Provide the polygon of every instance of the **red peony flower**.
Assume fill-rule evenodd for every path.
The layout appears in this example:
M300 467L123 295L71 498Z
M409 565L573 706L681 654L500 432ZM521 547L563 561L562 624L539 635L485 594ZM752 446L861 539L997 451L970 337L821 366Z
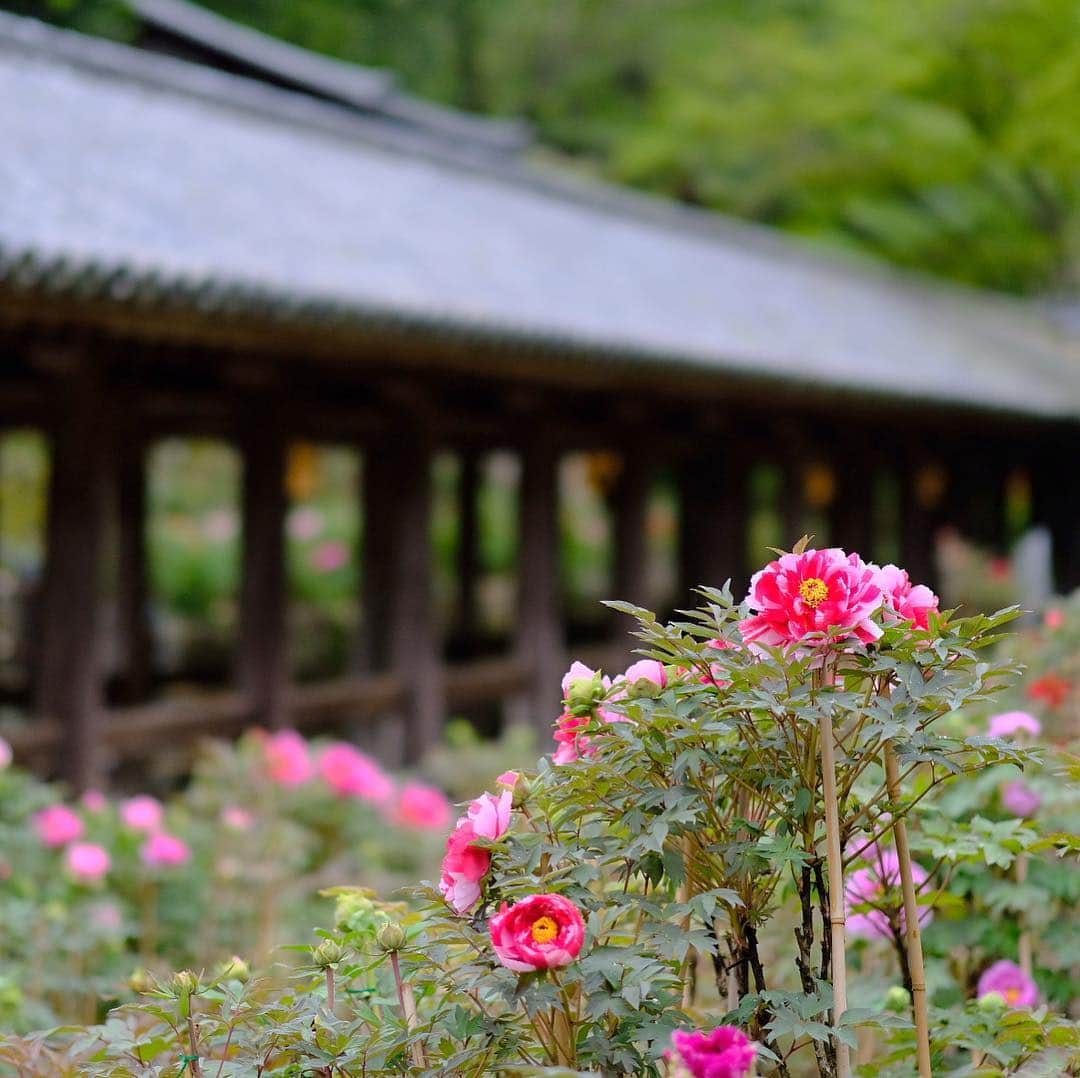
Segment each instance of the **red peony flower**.
M491 919L490 930L493 947L500 962L509 969L521 973L565 966L573 962L582 949L585 936L585 925L581 913L572 902L559 894L540 894L530 896L508 908L505 902L499 913Z
M1044 703L1050 709L1057 709L1064 704L1072 690L1072 684L1070 680L1058 674L1048 673L1032 682L1028 688L1028 695L1030 699Z
M818 642L806 638L835 629L849 630L842 636L854 635L861 643L872 643L882 635L882 630L871 617L882 606L882 591L874 568L865 564L857 554L847 555L839 548L784 554L754 575L746 601L754 613L739 624L745 642L776 647Z

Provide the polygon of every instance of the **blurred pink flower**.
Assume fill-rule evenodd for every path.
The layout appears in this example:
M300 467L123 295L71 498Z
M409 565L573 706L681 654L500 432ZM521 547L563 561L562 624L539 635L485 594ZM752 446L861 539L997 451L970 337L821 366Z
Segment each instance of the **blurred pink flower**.
M1044 624L1048 629L1055 630L1062 628L1066 620L1064 612L1059 608L1049 608L1044 615Z
M70 845L66 850L65 861L67 869L78 882L86 884L98 883L107 874L111 866L111 857L106 849L97 844L77 842Z
M977 996L980 1000L991 994L999 994L1009 1008L1023 1007L1028 1008L1034 1007L1040 1002L1040 994L1036 983L1020 966L1008 960L999 960L986 969L979 978L977 989Z
M1040 794L1019 778L1006 785L1001 795L1002 805L1007 811L1020 818L1025 818L1034 816L1042 806L1043 800Z
M533 894L508 907L504 901L499 913L492 917L489 926L493 949L502 965L515 972L522 973L561 967L571 964L578 956L584 943L586 930L582 915L575 904L561 894Z
M350 744L336 741L324 750L319 759L319 770L325 782L340 796L359 798L377 803L385 803L393 795L393 782L376 761Z
M657 660L643 659L628 667L623 676L623 680L630 686L641 680L647 681L661 688L667 687L667 675L664 665Z
M5 770L11 764L13 757L13 751L9 743L4 739L0 737L0 771Z
M202 520L201 527L204 537L212 542L224 543L232 540L239 534L239 517L235 510L227 508L218 508L208 512Z
M883 602L874 567L866 565L857 554L846 555L839 547L820 550L809 549L800 554L784 554L754 575L746 601L753 613L739 624L746 643L779 647L807 643L807 637L834 629L848 630L844 637L853 635L862 643L870 643L882 636L882 628L871 619Z
M80 800L83 807L88 811L96 814L104 811L108 806L108 801L105 795L102 791L95 789L90 789L84 792Z
M1041 724L1035 716L1022 711L1011 711L994 715L989 722L988 732L990 736L1000 738L1009 737L1021 732L1027 733L1037 737L1041 734Z
M316 547L311 554L311 565L319 572L326 573L333 572L342 568L348 564L350 559L350 551L348 545L343 542L335 540L327 540Z
M250 830L254 823L255 818L252 812L238 805L226 805L221 812L222 824L231 830L242 832Z
M466 814L458 820L457 824L447 841L446 852L441 869L440 890L447 902L456 913L464 915L479 901L481 892L480 884L490 867L491 851L474 843L478 837L497 841L508 828L512 811L512 793L505 789L498 797L485 793L471 803Z
M665 1053L665 1058L681 1064L692 1078L744 1078L752 1074L756 1058L756 1047L743 1031L733 1026L721 1026L709 1032L675 1030L672 1035L672 1049Z
M1001 582L1008 580L1012 572L1012 565L1010 560L1005 557L998 556L990 559L988 567L991 578L996 581Z
M140 855L144 863L151 867L174 867L186 864L192 857L190 846L182 839L163 831L158 831L151 835L142 846Z
M912 585L907 571L889 563L877 570L875 580L884 597L884 609L904 620L913 622L916 627L924 630L929 627L929 613L938 611L939 599L926 585Z
M404 786L400 793L397 805L396 818L404 826L420 830L445 831L451 819L451 804L441 791L433 787L418 783L411 783Z
M115 902L108 900L102 900L93 904L90 909L89 922L95 927L104 931L115 932L121 928L123 923L123 916L120 908Z
M321 535L325 526L325 519L323 513L313 506L302 505L295 507L287 516L287 530L290 537L300 541L311 541Z
M54 804L39 811L34 818L34 827L39 838L46 846L59 847L80 839L86 830L82 820L72 809L62 804Z
M874 859L872 863L851 873L847 881L845 892L847 911L847 931L852 937L892 939L888 913L874 907L864 912L853 912L855 907L868 903L880 905L887 892L891 892L890 904L900 905L900 877L898 856L894 850L878 848L873 851ZM916 891L923 890L928 878L926 870L917 862L912 862L912 876ZM921 907L918 918L920 925L927 925L934 916L930 907ZM907 923L902 907L899 911L899 924L902 931Z
M307 781L313 776L315 769L311 760L308 743L296 730L283 730L267 738L264 744L264 749L268 774L272 781L284 786L297 786Z
M120 818L125 825L133 830L150 833L159 829L163 823L164 815L164 808L160 801L150 795L139 795L124 802L120 809Z

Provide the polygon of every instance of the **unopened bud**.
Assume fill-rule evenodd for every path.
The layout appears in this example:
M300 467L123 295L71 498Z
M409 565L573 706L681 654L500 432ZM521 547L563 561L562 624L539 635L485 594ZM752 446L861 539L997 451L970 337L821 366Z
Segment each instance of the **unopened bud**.
M173 975L171 987L178 997L189 997L199 991L200 984L198 975L191 970L182 970Z
M235 955L222 963L218 971L218 980L234 980L245 984L250 978L250 968L247 962L240 957Z
M519 810L528 800L531 795L532 790L531 785L525 775L519 774L515 783L512 788L512 806Z
M141 967L134 970L128 978L128 985L131 990L138 994L145 994L153 991L156 987L155 979L147 969Z
M885 1009L894 1013L903 1013L910 1009L912 1000L911 995L904 986L895 985L888 989L885 998Z
M998 992L992 991L986 993L979 998L978 1003L978 1007L981 1012L989 1014L996 1014L1004 1011L1007 1007L1007 1003L1004 997Z
M376 941L381 949L387 952L399 951L404 945L407 938L404 929L398 924L394 922L388 922L380 927L376 934Z
M567 693L567 703L572 711L576 714L584 714L590 712L594 705L604 692L604 687L600 675L597 674L589 678L581 677L572 682Z
M312 956L314 964L320 968L325 969L335 965L342 960L344 952L342 947L335 940L325 940L314 949Z

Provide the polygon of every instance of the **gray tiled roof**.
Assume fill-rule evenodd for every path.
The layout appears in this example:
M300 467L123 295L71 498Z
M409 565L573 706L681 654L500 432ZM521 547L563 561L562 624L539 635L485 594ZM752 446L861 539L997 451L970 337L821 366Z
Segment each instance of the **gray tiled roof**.
M1039 415L1080 418L1080 351L1076 339L1034 306L906 276L867 262L822 256L767 230L558 175L527 164L435 148L415 133L305 96L4 15L0 19L0 273L11 286L150 300L163 296L195 307L246 308L277 318L383 319L505 347L505 362L513 364L515 349L536 343L584 361L603 359L733 377L775 378L871 396L919 399Z

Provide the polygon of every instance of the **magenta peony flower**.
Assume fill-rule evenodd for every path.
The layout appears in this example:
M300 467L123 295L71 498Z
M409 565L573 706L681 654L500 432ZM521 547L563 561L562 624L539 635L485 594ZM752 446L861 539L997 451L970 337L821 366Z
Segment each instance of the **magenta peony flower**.
M393 783L375 760L350 744L337 741L325 749L319 759L319 770L324 780L338 796L358 798L380 804L389 800L393 793Z
M186 864L191 858L191 850L188 844L182 839L163 831L157 831L148 838L141 848L140 855L144 863L151 867L176 867Z
M497 785L512 790L515 786L520 776L518 772L509 770L498 776L496 780Z
M164 809L160 801L153 797L146 795L139 795L128 800L123 803L120 810L120 816L123 823L132 830L150 833L159 830L164 820Z
M512 809L512 793L505 789L498 797L485 793L472 802L465 816L461 817L447 841L446 850L441 870L440 890L448 904L460 915L467 913L480 901L481 882L489 870L491 861L491 851L474 843L479 837L495 841L505 833L509 825Z
M1037 984L1020 966L1010 960L999 960L986 969L979 978L977 989L977 996L980 1000L992 993L999 994L1009 1008L1034 1007L1040 1002L1040 995Z
M990 720L988 731L990 736L1000 738L1009 737L1021 732L1027 733L1036 737L1041 734L1041 724L1035 716L1022 711L1011 711L994 715Z
M912 585L907 572L890 563L877 570L875 581L884 595L884 609L903 620L913 622L918 629L929 629L929 613L938 611L939 599L926 585Z
M418 830L445 831L451 816L451 806L444 794L436 788L418 783L410 783L403 787L399 795L396 812L396 820L403 825Z
M895 850L876 848L873 852L873 863L852 873L846 882L847 932L854 937L891 939L888 914L879 909L870 909L864 912L853 912L855 907L868 903L879 905L887 892L892 891L895 895L891 902L900 903L900 882L899 861ZM916 890L922 890L929 876L921 865L912 861L912 877ZM933 919L933 911L928 906L919 909L919 922L923 927ZM899 914L901 930L906 926L905 913L901 907Z
M48 847L59 847L80 839L85 831L85 826L81 818L70 808L62 804L53 804L39 811L34 817L34 828L40 840Z
M589 725L590 719L584 716L575 716L571 711L564 711L557 720L554 738L558 745L552 761L556 764L571 763L585 756L591 755L596 751L590 739L583 735L583 729Z
M95 789L90 789L84 792L80 800L83 807L88 811L95 814L105 811L108 806L108 801L105 795L102 791Z
M97 883L107 874L111 866L111 857L106 849L97 844L77 842L70 845L66 850L65 861L67 869L78 882L85 884Z
M753 1074L756 1057L756 1046L738 1027L720 1026L710 1032L675 1030L672 1035L672 1048L664 1056L679 1065L694 1078L745 1078Z
M493 948L500 962L509 969L520 973L565 966L573 962L581 951L585 936L585 925L580 912L572 902L559 894L539 894L530 896L508 908L505 902L489 924Z
M1003 807L1015 816L1025 818L1034 816L1042 806L1043 800L1040 794L1022 780L1018 779L1007 784L1002 792L1001 798Z
M268 776L276 783L286 786L295 786L306 782L314 775L314 767L311 761L309 747L305 739L296 730L283 730L267 738L264 744L264 749Z
M223 825L230 830L238 832L244 832L249 830L253 827L255 820L254 814L249 810L237 805L226 805L221 812L221 820Z
M808 549L801 554L784 554L754 575L746 602L754 613L739 624L746 643L779 647L808 643L807 637L834 629L845 629L863 643L870 643L882 636L882 628L872 620L872 616L882 605L882 594L874 568L865 564L857 554L847 555L837 547L823 550Z
M6 770L12 762L13 758L13 751L9 743L0 736L0 771Z

